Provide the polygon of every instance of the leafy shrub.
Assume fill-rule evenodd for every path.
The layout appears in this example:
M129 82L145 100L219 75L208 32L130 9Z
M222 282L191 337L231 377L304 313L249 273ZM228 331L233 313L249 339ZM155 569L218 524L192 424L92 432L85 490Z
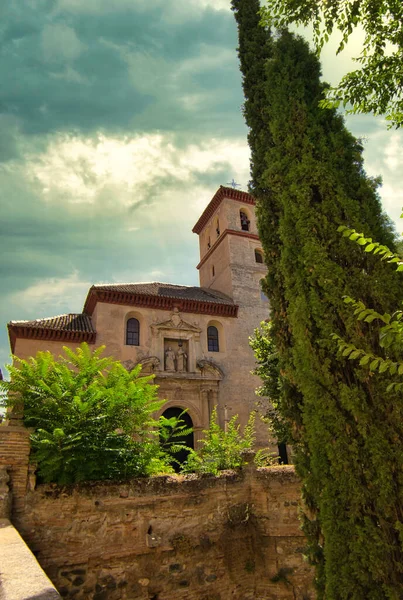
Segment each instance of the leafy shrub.
M266 467L280 464L279 463L279 457L277 453L272 451L268 448L262 448L256 451L254 462L257 467Z
M119 361L101 357L104 347L92 352L85 342L75 352L64 346L65 356L55 360L50 352L38 352L35 358L24 360L14 357L14 365L8 366L12 381L0 381L0 388L8 394L7 406L15 409L23 406L25 426L34 428L31 438L32 451L31 460L38 464L38 475L42 481L64 484L87 480L120 479L173 471L169 464L172 458L159 446L159 429L166 425L162 422L157 422L152 415L163 403L157 396L157 386L151 384L152 376L140 377L140 366L128 373Z
M256 375L262 380L262 385L256 389L256 394L261 397L266 398L270 401L270 406L266 409L262 417L274 434L279 443L288 443L292 438L289 429L289 425L283 415L281 409L284 393L284 387L286 383L280 373L279 356L272 333L272 322L261 321L260 328L254 329L254 335L249 338L249 344L254 352L256 363L256 367L253 372Z
M251 413L243 434L240 433L240 426L237 422L237 415L231 418L225 431L217 424L217 412L214 407L211 417L209 429L204 431L205 438L201 440L203 447L198 451L190 450L188 458L183 467L184 472L208 473L216 475L222 470L240 468L244 463L242 456L243 451L252 448L255 438L254 428L255 420L255 413Z
M187 456L190 450L184 441L193 431L193 427L189 427L181 417L186 414L187 410L185 410L177 417L173 416L168 418L163 415L160 416L159 421L159 428L160 444L162 451L166 453L170 458L170 463L173 464L175 471L179 471L181 466L181 460L183 463L183 455Z

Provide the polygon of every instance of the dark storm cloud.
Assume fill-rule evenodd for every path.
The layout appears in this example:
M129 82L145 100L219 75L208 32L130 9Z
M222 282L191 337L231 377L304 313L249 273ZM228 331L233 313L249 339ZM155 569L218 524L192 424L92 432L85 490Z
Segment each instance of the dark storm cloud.
M38 318L64 312L81 310L88 284L100 282L130 280L163 280L186 284L197 284L197 238L190 232L197 214L183 217L183 206L175 200L179 194L186 201L189 190L211 188L211 194L234 175L225 156L218 156L215 165L191 165L183 178L175 172L176 156L192 146L209 149L210 138L237 138L246 134L239 108L242 102L241 82L236 55L236 29L231 12L214 10L190 0L8 0L0 3L0 274L2 285L0 300L0 364L8 354L5 323L9 320ZM100 132L123 143L139 134L146 137L155 131L170 140L164 148L173 155L168 167L150 175L150 181L133 192L133 202L124 182L105 183L102 190L91 165L67 154L62 155L54 174L49 175L49 160L56 160L59 140L75 138L97 145ZM59 176L76 178L84 189L98 190L91 204L74 197L74 188L54 185ZM38 179L37 169L46 168L46 181Z
M10 320L38 318L66 312L81 311L87 290L92 283L133 280L150 280L163 278L184 283L196 283L197 241L190 230L174 231L171 223L153 225L148 217L159 188L157 182L150 193L136 203L138 210L134 216L129 206L106 204L99 197L94 203L77 205L59 202L53 197L51 202L44 202L40 187L24 179L22 173L12 173L3 169L0 173L2 216L0 220L0 278L3 286L0 301L0 366L6 362L9 351L5 324ZM27 289L47 281L48 288L33 303ZM78 283L66 297L63 289L63 281L68 280L74 273ZM174 188L175 178L163 181L165 189ZM60 293L55 294L52 288L54 281L60 287ZM83 287L79 282L88 282ZM187 273L192 273L189 280Z
M19 121L22 132L30 134L76 131L88 134L100 130L114 133L152 126L161 130L203 128L205 132L230 131L240 122L237 108L241 102L240 82L235 51L232 57L226 50L236 46L236 32L231 13L208 8L189 10L183 17L180 6L173 0L160 5L150 2L146 9L134 1L129 9L127 3L113 2L113 10L102 10L101 2L99 12L85 11L85 1L80 8L57 7L57 2L22 0L2 8L0 31L1 63L0 115L8 115ZM207 101L185 109L181 99L188 94L202 95ZM195 57L201 57L191 72L182 72L183 63ZM222 52L223 60L220 66L202 60L213 54L219 57ZM234 102L233 93L235 83L240 97ZM166 110L161 110L162 100Z

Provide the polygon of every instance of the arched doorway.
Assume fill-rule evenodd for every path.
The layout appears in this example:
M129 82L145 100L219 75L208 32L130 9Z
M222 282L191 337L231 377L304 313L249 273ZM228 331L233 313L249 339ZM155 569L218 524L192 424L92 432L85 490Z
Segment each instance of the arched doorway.
M289 461L288 456L287 447L285 443L280 443L278 444L279 456L279 464L283 464L285 465L289 464Z
M186 426L186 428L191 427L193 428L193 422L191 418L187 412L183 412L184 409L179 407L168 407L162 414L165 418L169 419L173 417L179 418L183 421ZM180 436L174 438L174 442L177 443L181 442L182 443L189 448L194 449L194 435L193 431L186 436ZM176 460L182 465L186 460L188 455L188 450L184 449L174 455ZM176 471L180 471L180 465L173 464Z

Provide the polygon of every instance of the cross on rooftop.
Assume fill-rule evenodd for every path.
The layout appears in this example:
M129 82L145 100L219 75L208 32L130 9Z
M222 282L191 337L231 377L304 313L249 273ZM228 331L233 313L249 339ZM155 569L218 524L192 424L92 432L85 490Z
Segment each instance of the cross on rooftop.
M232 181L227 183L227 185L231 185L232 188L235 189L238 187L241 187L241 185L237 183L236 183L234 179L232 179Z

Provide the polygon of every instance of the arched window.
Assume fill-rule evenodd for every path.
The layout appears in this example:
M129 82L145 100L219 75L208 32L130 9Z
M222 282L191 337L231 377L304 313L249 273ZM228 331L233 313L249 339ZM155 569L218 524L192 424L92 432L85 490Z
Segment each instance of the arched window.
M216 224L216 232L218 238L220 235L220 229L219 220L217 217Z
M140 336L140 326L139 321L135 318L131 318L127 320L126 329L126 345L130 345L139 346Z
M241 210L240 212L240 216L241 228L243 231L249 231L250 220L249 220L247 215L246 214L246 213Z
M209 326L207 330L208 351L213 352L219 352L219 342L218 329L214 326Z
M263 263L263 255L261 251L257 249L256 248L254 252L255 258L255 262L258 263Z

